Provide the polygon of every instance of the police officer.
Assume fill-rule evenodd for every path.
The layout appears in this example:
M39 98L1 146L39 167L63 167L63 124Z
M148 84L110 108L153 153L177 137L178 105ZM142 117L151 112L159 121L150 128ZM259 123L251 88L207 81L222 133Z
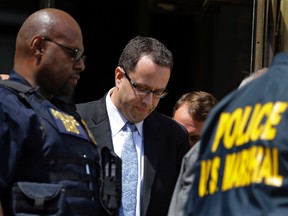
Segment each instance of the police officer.
M288 108L288 53L279 53L275 57L267 72L248 84L232 92L219 102L208 117L201 140L199 155L194 171L195 177L186 207L185 215L194 216L227 215L231 216L254 215L263 215L278 216L287 215L288 209L288 159L287 155L288 149L288 138L287 134L288 126L287 116Z
M71 95L80 77L80 73L85 69L85 59L82 34L78 23L67 13L57 9L50 8L37 11L28 17L24 22L18 33L16 41L16 49L13 70L10 74L9 80L14 81L20 85L24 84L28 88L8 88L0 85L0 156L1 160L0 167L0 205L5 216L20 213L43 215L99 215L101 209L99 199L99 156L97 147L95 142L79 116L73 107L61 101L56 97Z

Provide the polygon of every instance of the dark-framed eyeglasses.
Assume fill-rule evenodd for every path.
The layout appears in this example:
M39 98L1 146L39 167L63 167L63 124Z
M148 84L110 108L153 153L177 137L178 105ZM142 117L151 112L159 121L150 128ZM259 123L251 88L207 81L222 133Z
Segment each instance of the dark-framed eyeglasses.
M122 69L125 77L129 82L131 85L136 91L138 95L142 96L146 96L151 93L152 93L153 97L157 99L160 99L165 97L168 93L168 91L166 89L162 90L154 90L154 91L149 89L149 88L142 86L138 84L132 80L131 79L126 72L122 66Z
M86 55L84 54L85 53L79 50L80 49L72 48L68 47L61 44L53 40L48 37L42 36L42 40L47 40L45 41L51 42L57 45L65 50L72 56L72 60L78 62L76 61L80 61L82 59L84 62L86 58Z

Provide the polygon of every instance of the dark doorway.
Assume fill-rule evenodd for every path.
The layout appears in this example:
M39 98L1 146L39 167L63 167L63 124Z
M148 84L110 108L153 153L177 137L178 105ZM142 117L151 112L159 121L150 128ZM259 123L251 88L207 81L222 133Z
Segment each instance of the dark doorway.
M82 75L74 96L75 103L88 101L100 98L114 85L114 71L121 52L127 42L136 35L142 35L155 37L165 43L174 55L174 67L169 85L169 94L160 101L157 110L170 116L172 112L172 107L180 95L191 90L201 90L210 92L220 99L237 87L250 70L253 0L245 0L208 1L200 0L118 0L106 1L54 0L54 7L65 10L73 15L80 24L83 30L85 50L87 55L86 70ZM15 39L18 29L23 21L28 15L42 6L38 0L23 1L5 0L0 3L0 10L1 40L0 63L2 68L1 73L10 70L12 66ZM7 21L7 13L13 16ZM11 18L17 13L18 20ZM10 52L3 53L3 47ZM9 40L9 44L4 40Z

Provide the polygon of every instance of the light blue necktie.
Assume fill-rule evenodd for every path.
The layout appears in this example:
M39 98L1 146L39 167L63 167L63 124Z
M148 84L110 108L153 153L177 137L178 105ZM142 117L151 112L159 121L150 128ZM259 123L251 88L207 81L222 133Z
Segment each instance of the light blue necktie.
M122 157L121 155L122 161L122 207L120 211L120 216L124 215L125 216L135 216L136 214L137 187L138 177L138 164L137 153L135 144L133 140L133 133L136 129L135 124L128 122L123 128L124 136L124 141L122 149Z

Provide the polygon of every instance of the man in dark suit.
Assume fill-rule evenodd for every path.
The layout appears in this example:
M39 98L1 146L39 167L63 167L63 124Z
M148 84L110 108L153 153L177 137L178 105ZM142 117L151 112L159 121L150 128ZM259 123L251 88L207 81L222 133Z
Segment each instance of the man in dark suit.
M115 71L115 86L104 97L99 100L81 104L77 104L77 109L80 114L86 121L89 128L93 134L100 149L106 146L112 150L121 158L122 141L123 135L121 130L128 120L135 124L137 128L134 138L138 156L138 182L136 215L147 216L166 216L168 211L169 205L180 169L182 158L189 149L189 144L187 131L177 123L170 118L155 111L160 99L164 97L167 93L166 89L170 76L173 65L173 59L172 54L164 44L154 38L138 36L129 41L122 53Z

